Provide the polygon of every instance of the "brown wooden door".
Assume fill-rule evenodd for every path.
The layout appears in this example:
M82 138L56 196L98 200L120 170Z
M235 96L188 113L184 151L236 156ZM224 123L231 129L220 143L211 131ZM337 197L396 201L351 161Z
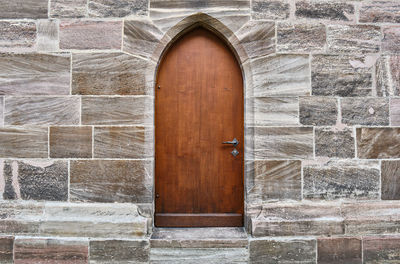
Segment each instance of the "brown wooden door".
M243 160L244 154L243 137L243 81L240 68L233 54L223 41L206 29L196 28L175 42L164 57L160 65L157 77L155 107L156 111L155 120L156 154L155 166L156 174L155 185L156 198L155 225L167 227L237 226L243 226L243 191ZM235 147L228 145L222 145L222 141L232 141L235 137L240 142L236 149L240 152L235 158L231 153Z

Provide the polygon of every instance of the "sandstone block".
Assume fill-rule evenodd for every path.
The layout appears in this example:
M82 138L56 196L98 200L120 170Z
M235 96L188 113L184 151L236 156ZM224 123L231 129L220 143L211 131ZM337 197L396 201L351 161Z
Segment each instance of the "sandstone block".
M85 17L87 13L87 0L51 0L50 3L50 16L56 18L76 18Z
M62 263L83 264L88 263L88 240L60 239L38 238L18 238L15 240L14 253L14 263L17 264L40 263L48 263L50 261L54 263Z
M35 47L36 37L36 25L34 22L20 21L10 22L12 21L0 21L0 49L4 52L16 51L21 52L33 51Z
M82 50L93 49L121 49L122 35L121 33L122 25L121 21L92 21L73 20L69 21L62 21L60 24L60 49L78 49Z
M4 110L3 112L4 108L4 97L0 96L0 126L1 128L4 124L4 112L3 114Z
M393 56L383 56L378 59L376 65L376 69L375 73L376 77L376 87L378 96L400 96L400 56L396 56L392 55Z
M286 22L282 22L277 24L277 52L316 52L325 50L326 40L326 30L325 25L321 24L291 23Z
M128 263L148 263L149 259L150 247L148 240L90 240L90 263L97 264L104 263L121 263L119 264Z
M393 126L400 126L400 99L396 98L391 98L390 101L390 124Z
M289 17L290 13L290 6L288 1L284 0L254 0L256 1L252 1L252 11L251 9L252 18L257 20L258 19L266 19L277 20L286 19Z
M154 110L152 97L82 97L82 123L88 125L153 125L153 114Z
M306 127L275 127L277 128L269 127L254 127L254 144L255 148L254 153L255 159L304 159L313 157L313 129Z
M59 37L59 22L56 20L39 20L37 23L37 49L40 51L56 51L59 49L59 45L58 41Z
M304 185L303 190L303 197L309 199L327 199L327 200L343 198L358 199L376 199L379 197L380 173L379 162L375 161L357 161L338 160L334 161L331 161L326 164L320 165L304 165L303 168Z
M92 127L73 127L69 126L67 127L50 127L49 143L50 145L50 158L92 158Z
M381 1L364 1L361 6L360 13L359 21L367 23L371 22L374 23L400 23L400 5L398 1L394 0L385 0Z
M381 39L381 31L380 27L376 26L362 25L327 25L327 33L328 51L334 53L378 53L380 49Z
M37 221L23 220L0 220L0 233L6 235L11 235L9 234L17 235L21 234L26 235L34 235L39 233L39 222Z
M94 127L94 157L99 158L131 158L135 159L151 158L153 155L153 132L151 128L139 126L133 127Z
M13 262L13 250L14 238L12 237L0 237L0 262L6 264L12 264Z
M163 38L163 34L159 28L155 26L151 20L147 19L141 19L139 20L128 20L124 21L124 25L123 50L129 53L136 55L142 56L148 58L152 57L153 54L159 44L161 39Z
M98 202L120 202L143 203L147 203L152 201L152 187L153 183L152 176L152 161L116 160L81 160L79 161L71 161L70 168L70 198L75 201Z
M258 211L256 215L251 218L251 226L252 234L254 237L269 236L300 236L323 235L344 234L344 219L341 215L340 203L327 204L326 202L322 203L311 202L295 203L281 203L266 203L262 205L262 209Z
M275 125L279 126L286 125L298 125L299 123L298 110L299 106L298 99L293 97L258 97L254 99L254 125L259 126L271 126Z
M247 198L251 203L260 203L274 199L286 199L301 200L301 161L255 161L254 165L255 169L253 182L248 191Z
M309 55L278 55L257 59L252 61L254 96L258 97L273 96L301 96L310 94L310 74Z
M302 263L309 264L316 263L316 240L311 238L297 239L293 238L273 238L267 239L261 238L263 239L251 239L249 245L250 259L250 263L258 264L271 263Z
M0 157L12 158L48 158L48 128L26 128L8 127L6 128L0 128Z
M318 263L325 264L343 263L354 264L362 264L362 252L361 239L354 237L341 237L339 238L318 238Z
M5 124L8 125L78 125L80 118L80 101L79 97L7 97L5 101Z
M90 17L116 17L137 16L142 15L144 16L148 14L148 0L121 0L117 1L101 0L89 0L88 7L89 8L88 13Z
M242 27L238 31L234 33L238 39L243 46L249 58L255 58L271 54L275 52L275 22L260 21L252 20L248 22Z
M392 54L392 53L396 54L400 53L400 47L398 44L400 41L400 26L389 26L383 28L383 36L384 34L382 41L382 51L385 53Z
M357 152L359 158L369 159L396 158L400 158L400 128L356 128L357 138Z
M350 3L342 2L332 2L309 0L305 0L301 1L296 1L296 8L295 13L296 17L302 18L315 19L322 19L336 21L355 21L355 10L354 6Z
M338 109L338 101L334 98L324 97L308 96L306 97L299 97L299 107L300 123L304 125L324 126L331 125L335 125L337 121Z
M400 236L373 236L369 237L363 237L363 255L365 264L382 263L395 263L400 261Z
M68 197L68 165L66 161L54 161L50 160L40 161L32 160L16 161L8 160L3 165L3 171L0 172L3 174L5 182L5 187L3 195L4 199L42 200L59 201L65 201Z
M342 119L342 123L350 125L379 125L383 126L385 125L389 125L389 99L385 98L342 98L341 101Z
M11 95L68 95L70 92L70 56L66 54L0 54L0 94Z
M47 18L48 8L48 0L16 0L12 1L2 0L0 2L1 9L0 14L0 19L21 19L25 18L34 19L43 18Z
M371 95L372 89L372 72L371 70L373 65L368 65L363 63L364 57L360 56L340 55L314 55L312 58L311 67L312 89L312 95L336 96L340 96L344 97L349 96L364 96Z
M382 194L381 196L382 200L400 200L400 161L395 160L393 161L383 160L381 163L381 190Z
M123 53L97 53L93 54L73 54L72 75L72 94L91 95L142 95L147 94L146 81L146 61L137 57L133 57Z
M26 219L35 220L40 220L43 215L44 211L44 203L33 201L27 201L21 202L5 200L0 201L2 220L13 220L11 219L18 220ZM0 163L1 165L4 165L4 163Z
M337 158L355 158L355 135L353 135L353 130L350 128L346 128L342 130L337 130L329 128L315 128L315 152L316 156L324 157Z

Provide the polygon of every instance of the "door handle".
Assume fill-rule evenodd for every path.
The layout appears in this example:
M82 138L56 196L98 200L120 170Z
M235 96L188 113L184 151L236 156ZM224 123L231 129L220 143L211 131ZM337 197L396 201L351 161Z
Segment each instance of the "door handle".
M235 138L231 141L226 141L221 144L230 144L234 147L236 147L239 143L239 141Z

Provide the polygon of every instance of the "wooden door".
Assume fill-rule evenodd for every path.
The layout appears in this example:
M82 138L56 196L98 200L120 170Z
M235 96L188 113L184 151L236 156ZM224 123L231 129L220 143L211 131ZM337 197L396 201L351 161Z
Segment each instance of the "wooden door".
M155 119L156 152L155 167L156 172L155 187L156 197L155 206L155 225L166 227L242 226L243 226L244 190L243 184L244 130L243 82L241 70L233 54L223 41L209 31L199 27L188 33L174 43L162 60L158 71L156 89L155 108L156 112ZM232 156L233 146L221 142L233 140L235 137L240 143L235 147L240 154Z

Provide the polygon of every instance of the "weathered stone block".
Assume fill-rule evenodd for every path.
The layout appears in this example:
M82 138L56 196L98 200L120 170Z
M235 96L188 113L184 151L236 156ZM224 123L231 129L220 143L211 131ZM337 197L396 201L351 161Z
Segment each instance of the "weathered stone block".
M78 49L82 50L91 49L121 49L122 37L122 21L92 21L72 20L70 21L62 21L60 24L60 49Z
M57 161L47 160L43 161L35 160L14 161L6 161L1 172L4 177L5 184L3 196L4 199L42 200L59 201L65 201L68 197L68 165L66 161Z
M3 114L4 110L4 97L0 96L0 126L1 128L4 124L4 112Z
M73 54L72 75L72 94L93 95L142 95L147 94L146 83L146 61L137 57L133 57L123 53L96 53L92 54Z
M147 58L151 57L158 46L162 37L163 39L163 34L159 28L155 26L151 20L147 19L142 19L138 20L128 20L124 21L123 51L136 55L142 56Z
M377 199L379 196L380 174L379 161L363 161L341 160L336 160L323 164L303 164L303 175L304 181L303 194L304 198L311 199L327 199L327 200L343 198L356 199Z
M328 51L334 53L378 53L380 49L381 39L381 31L380 27L376 26L364 25L327 25L327 35Z
M147 127L136 126L134 127L94 127L94 157L99 158L149 158L153 156L152 143L153 145L153 133L152 129Z
M93 125L153 125L153 114L154 110L153 103L154 99L151 97L82 97L82 124Z
M396 56L392 55L393 56L383 56L378 59L376 65L376 69L375 73L376 77L376 87L378 96L400 96L400 56Z
M400 236L373 236L369 237L363 237L363 256L365 264L388 263L393 263L400 262Z
M248 22L235 33L235 34L240 43L244 48L249 58L255 58L259 57L266 56L275 52L275 22L259 21L252 20ZM233 40L230 41L233 42Z
M312 95L322 95L327 96L331 95L342 96L364 96L371 95L372 89L372 72L371 70L373 65L365 64L363 62L365 58L360 56L338 55L313 55L311 64L312 86Z
M353 130L350 128L339 129L325 128L315 128L315 152L316 156L324 157L337 158L355 158L355 135L353 135Z
M150 263L159 264L173 263L176 264L194 263L205 264L216 263L227 264L232 263L239 264L243 264L248 263L248 249L244 248L151 248L150 253Z
M5 124L8 125L75 125L79 124L80 116L80 97L7 97L5 101Z
M277 24L277 52L316 52L325 50L326 40L326 29L324 24L316 24L296 23L282 22Z
M253 237L270 236L300 236L323 235L344 234L344 224L339 203L330 204L324 203L309 202L297 203L264 203L261 210L256 213L251 220L251 228Z
M354 264L362 264L362 250L361 239L353 237L340 237L338 238L318 238L318 263L325 264L343 263Z
M384 34L382 41L382 51L385 53L396 53L396 54L400 53L400 45L397 44L400 42L400 26L389 26L383 28L383 36Z
M214 18L220 21L229 28L229 31L234 32L247 22L250 18L250 2L246 0L218 0L196 1L178 0L174 1L156 0L152 0L150 3L150 17L154 22L163 32L167 32L171 28L188 16L199 13L203 13L211 17L208 19Z
M89 0L88 5L88 9L89 7L88 13L90 17L116 17L137 16L142 15L144 16L148 14L148 0L121 0L117 1L103 0Z
M252 3L252 9L251 14L253 19L269 19L278 20L285 19L289 18L290 12L290 5L288 1L284 0L253 0Z
M301 200L301 161L255 161L254 166L255 167L254 178L252 186L248 186L247 200L252 203L260 203L274 199L286 199Z
M338 103L336 98L322 97L308 96L306 97L299 97L299 107L300 123L304 125L324 126L331 125L335 125L337 121L338 109Z
M0 237L0 262L4 264L12 264L13 262L13 250L14 238L12 237Z
M250 263L254 264L277 263L297 263L312 264L316 263L316 240L312 238L305 237L304 239L286 238L255 239L251 239L249 245L250 259Z
M279 126L284 125L298 125L299 123L298 111L299 107L298 98L290 97L259 97L254 99L254 125L259 126L270 126L275 125Z
M68 126L66 127L50 127L49 143L50 145L50 158L92 158L92 127L76 127Z
M121 263L119 264L128 263L148 263L149 259L150 249L149 240L90 240L90 264L113 263Z
M391 98L390 101L390 124L393 126L400 126L400 99L396 98Z
M381 1L364 1L361 6L360 13L359 21L369 23L367 22L377 23L375 22L382 23L400 23L400 5L398 1L394 0L385 0Z
M353 4L344 2L332 2L309 0L304 1L296 1L296 8L295 15L300 18L319 19L331 20L336 21L355 21L355 9Z
M66 54L54 54L50 55L46 54L0 54L0 94L11 95L68 95L70 92L70 56Z
M20 19L27 18L34 19L43 18L47 18L48 12L48 0L15 0L11 1L5 0L1 0L0 3L1 8L0 15L0 19Z
M33 51L35 47L36 37L37 32L36 31L36 24L33 22L17 21L13 22L9 21L0 21L0 47L3 52L16 51L20 52Z
M60 18L76 18L85 17L87 13L87 0L51 0L50 3L50 15L51 17Z
M59 49L59 45L58 41L59 37L59 22L56 20L39 20L37 23L37 49L40 51L56 51Z
M83 264L88 263L88 241L86 240L65 239L35 238L18 238L15 240L14 253L14 263L17 264L40 263L60 263Z
M373 159L392 158L400 158L400 128L356 128L357 140L357 152L359 158Z
M313 158L313 129L306 127L281 127L277 128L269 127L254 127L254 144L255 148L254 153L255 159L292 159Z
M381 163L381 192L382 192L381 196L382 200L400 200L400 161L395 160L393 161L383 160Z
M152 176L152 161L114 160L81 160L79 161L71 161L70 168L70 199L76 201L105 202L119 202L146 203L152 201L152 187L153 183Z
M273 56L257 59L251 62L253 73L253 82L254 96L258 97L273 96L295 96L310 95L310 74L309 55L279 55L277 56Z
M389 125L389 99L385 98L341 98L342 123L350 125Z
M27 158L48 158L48 128L26 128L8 127L6 128L0 128L0 157Z

